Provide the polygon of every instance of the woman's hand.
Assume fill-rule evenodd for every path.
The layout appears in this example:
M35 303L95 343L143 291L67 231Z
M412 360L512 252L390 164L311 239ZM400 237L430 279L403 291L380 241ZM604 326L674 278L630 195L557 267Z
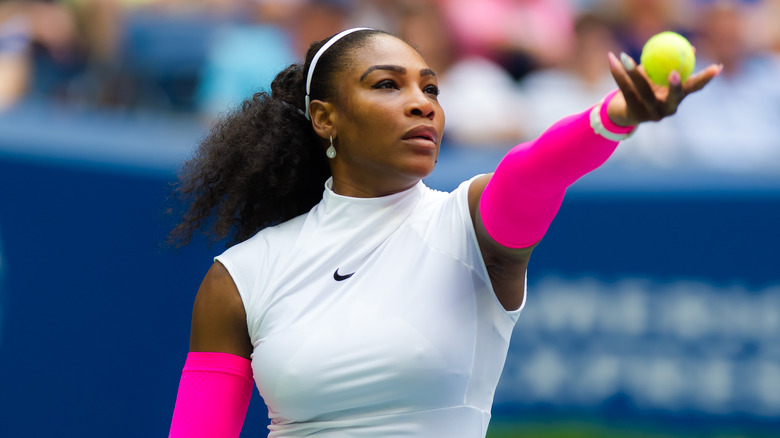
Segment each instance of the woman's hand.
M669 75L669 87L656 84L650 80L645 71L643 66L637 65L631 57L622 52L620 61L611 51L608 56L612 75L621 91L610 101L607 112L611 121L620 126L631 126L648 121L658 121L675 113L681 101L687 96L702 89L716 76L722 71L723 66L713 64L697 74L692 75L682 84L679 72L674 71Z

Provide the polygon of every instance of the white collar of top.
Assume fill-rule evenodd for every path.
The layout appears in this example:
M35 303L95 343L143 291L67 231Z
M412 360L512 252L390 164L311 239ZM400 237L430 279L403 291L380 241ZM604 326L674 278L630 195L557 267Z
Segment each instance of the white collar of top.
M343 37L356 31L365 30L373 30L370 28L358 27L345 30L335 35L319 49L312 59L307 75L305 101L305 115L307 120L311 120L309 111L310 101L311 83L316 64L324 52Z

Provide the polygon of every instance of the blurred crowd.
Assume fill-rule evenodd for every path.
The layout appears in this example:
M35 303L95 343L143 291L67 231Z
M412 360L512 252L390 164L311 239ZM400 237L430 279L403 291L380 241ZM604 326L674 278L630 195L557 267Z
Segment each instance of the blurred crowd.
M95 108L123 112L163 113L211 121L257 91L266 90L277 71L302 58L310 42L355 25L384 29L412 43L438 73L447 120L446 143L467 147L504 147L534 137L557 119L590 106L616 86L608 70L607 51L624 51L638 60L643 43L656 32L672 29L690 38L697 50L697 68L722 62L725 71L702 93L689 97L674 118L642 127L619 151L617 161L667 167L682 165L737 172L780 171L780 0L60 0L8 0L0 2L0 112L29 101L78 108Z

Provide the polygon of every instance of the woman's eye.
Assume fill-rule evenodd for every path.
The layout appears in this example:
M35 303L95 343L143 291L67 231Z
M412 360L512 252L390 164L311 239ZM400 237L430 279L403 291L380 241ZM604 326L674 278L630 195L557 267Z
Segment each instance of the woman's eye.
M438 96L440 93L440 91L438 87L434 85L429 85L424 88L424 92L434 96Z
M398 88L394 81L387 79L389 80L383 80L373 86L373 88L378 89L394 89Z

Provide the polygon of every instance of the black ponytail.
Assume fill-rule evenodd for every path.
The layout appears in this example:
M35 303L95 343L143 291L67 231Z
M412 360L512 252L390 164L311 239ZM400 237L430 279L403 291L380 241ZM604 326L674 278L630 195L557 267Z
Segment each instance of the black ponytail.
M279 73L272 83L270 93L261 92L244 101L238 109L217 121L208 134L200 143L193 157L182 167L174 194L188 205L181 222L170 233L170 243L181 245L187 244L198 229L213 241L230 237L233 244L247 239L263 228L283 222L308 211L321 200L325 182L331 175L322 141L316 134L304 114L306 72L316 52L328 39L311 44L304 65L294 64ZM336 73L347 66L349 61L346 52L358 46L377 31L360 31L346 36L326 51L316 64L311 97L326 100L331 98Z

